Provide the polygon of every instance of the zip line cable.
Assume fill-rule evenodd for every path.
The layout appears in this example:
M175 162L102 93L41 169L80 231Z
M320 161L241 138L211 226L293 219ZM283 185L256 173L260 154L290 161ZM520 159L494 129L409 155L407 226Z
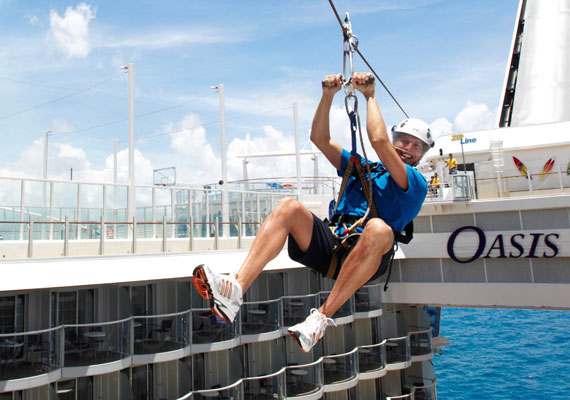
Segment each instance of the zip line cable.
M215 124L220 122L218 120L206 123L205 123L191 127L186 128L175 131L168 132L164 132L153 134L148 135L137 138L137 141L145 140L146 139L150 139L163 136L171 135L184 133L191 130L206 126ZM267 114L274 111L278 111L287 109L292 108L289 106L280 108L269 110L263 112L260 114ZM227 119L226 118L226 122L233 121L245 118L248 116L241 116L243 117L238 117ZM118 142L121 143L121 141Z
M408 114L405 111L382 80L368 62L358 48L355 48L356 53L359 55L367 66L389 95L407 118L409 118ZM345 41L349 39L349 34L347 30L343 24L341 19L334 5L332 0L329 0L329 2L337 20L341 27Z
M16 116L42 107L51 104L58 102L63 100L77 95L92 89L93 88L104 84L110 81L115 79L120 76L125 74L128 72L121 72L121 73L103 81L95 84L91 86L69 94L49 101L17 112L0 117L0 120L2 120Z
M24 81L11 78L10 77L0 76L0 80L3 80L23 85L31 86L35 88L43 88L51 90L68 91L72 91L77 89L75 88L64 87L58 86L48 85L35 82ZM103 95L109 97L124 100L128 99L123 96L119 96L98 90L91 89L92 92Z

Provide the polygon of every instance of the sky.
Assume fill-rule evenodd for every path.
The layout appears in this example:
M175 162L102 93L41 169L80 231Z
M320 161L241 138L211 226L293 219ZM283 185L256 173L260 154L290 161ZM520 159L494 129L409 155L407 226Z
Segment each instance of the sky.
M92 2L0 0L0 139L0 176L43 178L45 131L48 135L48 179L72 180L113 183L114 145L117 141L118 183L128 183L128 74L120 67L132 63L134 67L135 141L136 184L153 184L153 170L174 167L180 184L209 184L221 180L220 108L218 84L224 85L228 181L243 179L242 162L244 154L290 153L295 151L293 102L298 104L298 130L301 149L315 151L309 140L311 121L321 95L320 82L325 75L343 72L343 40L341 30L328 1L196 1L192 0L148 1L96 1ZM359 37L358 48L408 114L427 121L438 134L486 129L495 126L518 4L518 0L338 0L333 2L341 17L349 11L353 33ZM294 157L250 158L248 166L249 177L291 177L295 175ZM332 137L349 148L349 127L342 90L336 96L330 116ZM406 117L378 84L378 100L388 127L397 123ZM313 176L313 162L309 156L302 156L302 175ZM319 159L319 174L329 176L335 174L322 155ZM355 54L355 71L369 71L360 58ZM361 111L365 100L360 97Z

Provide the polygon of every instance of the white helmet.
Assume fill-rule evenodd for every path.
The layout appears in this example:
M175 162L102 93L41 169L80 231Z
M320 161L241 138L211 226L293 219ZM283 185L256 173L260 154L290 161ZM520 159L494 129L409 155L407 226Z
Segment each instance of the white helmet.
M434 147L435 142L429 128L429 125L423 121L415 118L409 118L404 120L397 125L392 127L392 137L393 143L395 143L400 133L404 133L415 137L421 140L425 144L423 153L425 154L429 149Z

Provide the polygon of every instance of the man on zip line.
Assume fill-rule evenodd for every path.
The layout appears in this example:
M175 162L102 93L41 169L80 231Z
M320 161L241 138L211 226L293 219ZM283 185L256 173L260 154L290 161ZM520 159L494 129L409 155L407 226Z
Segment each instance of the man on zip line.
M262 225L241 267L235 275L221 275L204 265L196 267L193 274L193 282L200 295L210 302L211 310L228 323L233 323L243 301L243 295L262 271L266 264L279 254L288 238L288 255L294 260L336 280L331 292L325 302L317 309L313 309L305 321L289 328L288 332L306 353L322 338L335 313L361 286L385 273L392 260L394 252L394 232L400 232L419 212L427 193L427 181L414 167L434 144L428 125L419 119L409 118L392 128L392 141L389 136L375 96L375 85L369 73L355 73L351 81L353 87L365 97L367 104L366 126L369 142L381 161L371 171L373 200L378 216L365 219L364 227L357 228L347 247L340 246L327 221L322 221L295 199L283 198ZM311 132L311 140L339 172L339 176L343 176L352 154L330 137L329 116L334 96L342 87L342 74L326 76L322 84L322 96L314 117ZM353 222L367 214L367 200L363 192L363 183L357 176L350 175L333 220ZM335 252L339 249L345 253L340 258Z

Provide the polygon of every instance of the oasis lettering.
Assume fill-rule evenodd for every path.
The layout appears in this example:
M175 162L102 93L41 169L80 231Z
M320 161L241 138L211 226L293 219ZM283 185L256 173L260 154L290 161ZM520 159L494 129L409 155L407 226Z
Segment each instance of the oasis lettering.
M525 234L517 233L510 236L510 238L505 238L503 234L498 234L493 241L483 258L491 258L492 251L497 251L499 255L494 258L518 258L522 256L526 258L539 258L537 257L552 258L558 254L558 248L551 238L559 239L559 234L555 233L531 233L527 235L532 238L528 254L524 255L525 250L521 242L525 239ZM468 263L473 261L482 256L485 250L487 239L483 230L475 226L464 226L453 232L448 241L447 248L448 254L451 259L459 263ZM456 257L454 247L456 238L463 232L469 230L475 231L478 237L478 245L476 250L470 258L461 260ZM541 239L548 248L552 250L551 252L544 251L541 255L537 255L537 248ZM507 254L505 250L505 243L507 240L514 249Z

